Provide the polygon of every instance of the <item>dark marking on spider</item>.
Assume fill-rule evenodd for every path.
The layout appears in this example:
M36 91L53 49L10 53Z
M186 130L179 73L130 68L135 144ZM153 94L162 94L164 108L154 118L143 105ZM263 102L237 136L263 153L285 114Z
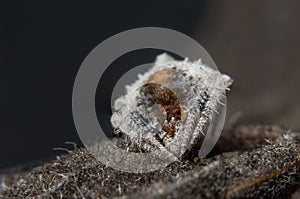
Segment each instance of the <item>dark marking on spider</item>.
M148 108L149 107L158 104L162 106L166 112L166 121L163 126L162 128L166 133L163 139L168 138L174 137L176 130L176 122L182 119L182 112L181 107L179 103L179 101L175 93L168 88L159 84L153 83L146 83L140 90L142 98L141 98L144 103L147 103Z

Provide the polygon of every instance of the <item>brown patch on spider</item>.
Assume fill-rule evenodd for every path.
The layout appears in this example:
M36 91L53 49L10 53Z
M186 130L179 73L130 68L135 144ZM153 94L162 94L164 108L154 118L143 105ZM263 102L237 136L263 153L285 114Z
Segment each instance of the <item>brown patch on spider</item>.
M140 91L144 101L148 102L147 106L152 106L156 104L157 104L161 105L164 109L166 113L166 121L163 126L162 128L166 133L166 134L163 138L163 139L167 138L171 138L174 137L176 130L176 122L182 119L182 111L177 97L175 93L168 88L159 84L153 83L148 83L144 85Z

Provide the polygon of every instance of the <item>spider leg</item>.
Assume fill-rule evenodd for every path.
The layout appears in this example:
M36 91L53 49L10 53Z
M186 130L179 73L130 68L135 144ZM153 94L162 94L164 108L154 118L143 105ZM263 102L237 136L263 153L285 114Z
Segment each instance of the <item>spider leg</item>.
M134 112L130 115L129 120L131 121L132 125L136 125L134 129L137 131L135 132L136 138L140 144L141 146L142 141L144 141L149 144L154 146L158 149L153 153L159 154L160 158L162 158L171 161L178 161L178 158L175 156L168 150L162 145L156 136L158 132L156 128L149 126L142 116L136 112Z
M168 149L174 154L178 157L181 157L188 148L194 143L195 139L199 137L201 135L205 135L202 129L206 122L206 117L203 115L206 102L208 101L208 97L206 92L204 91L199 94L192 106L188 111L188 115L184 125L182 121L178 123L178 125L177 130L173 139L171 140L166 140L166 148Z

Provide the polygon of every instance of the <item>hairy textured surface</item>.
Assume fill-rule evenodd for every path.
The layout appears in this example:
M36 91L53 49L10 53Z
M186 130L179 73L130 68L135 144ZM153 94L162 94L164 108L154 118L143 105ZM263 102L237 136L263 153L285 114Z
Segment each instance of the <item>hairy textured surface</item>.
M126 94L116 99L113 114L111 118L111 122L114 128L126 135L131 141L142 149L153 150L158 147L161 152L160 156L168 156L170 153L179 158L183 155L187 148L198 144L198 140L202 139L204 135L203 148L201 147L199 153L200 157L205 157L219 137L225 118L225 109L226 99L225 97L226 91L233 81L229 76L222 74L218 71L203 64L200 59L195 61L190 61L186 58L185 60L181 61L176 60L164 53L158 56L153 66L146 73L138 75L138 79L133 83L126 86ZM217 127L211 132L207 126L212 123ZM207 144L208 141L214 144ZM169 152L162 153L167 150Z
M176 162L163 169L154 172L141 174L134 174L119 172L107 167L99 162L84 149L76 149L68 154L61 156L56 160L26 172L1 175L0 180L0 197L59 198L134 198L138 197L149 198L256 198L289 198L298 186L299 179L300 157L299 153L300 145L294 133L286 132L276 126L256 126L254 127L240 127L224 133L210 158L183 162ZM268 136L268 140L263 139Z

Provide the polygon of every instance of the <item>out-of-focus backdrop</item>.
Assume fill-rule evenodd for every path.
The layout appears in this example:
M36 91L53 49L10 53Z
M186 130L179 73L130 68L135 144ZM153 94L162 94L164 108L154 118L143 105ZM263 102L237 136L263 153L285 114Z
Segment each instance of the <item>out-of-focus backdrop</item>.
M300 7L300 1L291 1L285 2L277 0L257 1L237 1L231 0L222 3L218 2L211 3L206 18L205 25L198 25L193 35L206 49L211 55L221 71L229 74L233 77L235 81L228 99L228 115L227 119L237 123L249 124L253 123L272 124L278 124L295 131L300 131L300 58L300 28L299 24L300 14L298 10Z
M158 26L174 29L193 37L207 50L222 72L232 76L235 81L228 96L228 108L226 128L239 124L277 124L296 131L300 131L300 92L298 88L300 71L299 61L300 43L299 9L300 2L296 0L292 1L269 0L265 1L240 1L236 0L222 1L195 0L187 1L154 1L140 1L91 1L87 2L71 1L44 2L40 1L24 1L4 3L0 7L0 162L0 170L21 165L31 165L36 161L50 159L61 152L51 150L56 147L65 147L64 142L71 141L81 144L73 123L71 101L73 84L77 71L85 57L100 42L117 33L128 29L147 26ZM143 53L134 55L118 64L132 64L151 59L156 53Z

